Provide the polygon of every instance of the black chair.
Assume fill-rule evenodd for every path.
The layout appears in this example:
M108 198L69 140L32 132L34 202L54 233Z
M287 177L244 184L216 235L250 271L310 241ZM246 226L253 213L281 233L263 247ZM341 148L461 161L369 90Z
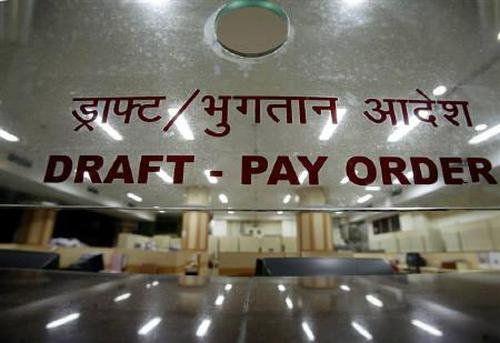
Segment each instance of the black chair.
M406 263L409 270L418 273L420 273L420 267L426 266L426 260L418 253L416 252L406 253Z
M70 265L67 270L77 271L98 272L104 269L103 254L99 253L88 253L82 255L77 262Z
M0 268L10 268L33 269L59 269L59 254L50 252L39 252L18 250L0 249Z
M257 260L256 266L256 276L309 276L332 275L390 275L395 273L391 265L382 259L337 258L264 258Z

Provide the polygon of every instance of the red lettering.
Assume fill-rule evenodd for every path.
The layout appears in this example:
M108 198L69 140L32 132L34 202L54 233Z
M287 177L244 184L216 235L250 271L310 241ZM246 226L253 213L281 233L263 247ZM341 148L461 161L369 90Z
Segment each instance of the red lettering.
M350 158L347 162L346 167L346 174L350 181L357 185L364 185L362 186L368 185L374 182L377 176L376 168L373 162L368 158L364 156L355 156ZM367 172L365 177L359 177L356 173L356 168L357 164L362 164L366 167Z
M413 173L413 179L415 184L431 184L435 183L438 179L438 171L437 167L434 162L430 159L425 157L411 157L410 161ZM422 164L427 168L427 177L424 177L422 170Z
M401 158L393 156L387 156L383 157L380 157L380 164L382 176L382 180L383 184L388 185L392 184L392 174L398 179L400 183L405 185L410 184L408 178L404 175L404 171L406 167L406 162Z
M467 158L467 161L469 168L472 182L480 182L480 175L483 176L486 181L490 184L497 184L496 179L489 173L492 169L492 165L490 161L484 158L478 158L472 157L474 158Z
M191 155L168 155L166 159L167 162L172 162L175 164L174 167L173 183L176 184L181 184L183 183L184 173L185 164L190 163L195 161L195 156Z
M298 159L307 171L308 173L309 184L312 185L318 185L319 183L319 172L322 167L326 161L327 160L327 156L319 156L314 163L310 163L312 162L305 156L298 156Z
M129 160L127 155L118 155L111 167L106 177L102 183L112 183L116 179L121 179L127 184L133 184L133 177L131 168Z
M103 165L103 157L98 155L83 155L79 157L76 174L74 181L76 183L82 183L84 178L84 173L87 172L89 176L92 183L101 183L101 179L98 171Z
M252 175L256 174L260 174L266 171L268 166L267 158L257 155L249 155L245 156L242 156L241 182L241 183L247 185L252 184ZM254 167L254 162L257 163Z
M50 155L46 171L44 178L44 182L49 183L57 183L64 182L70 176L72 169L72 161L70 157L65 155ZM59 175L56 175L57 163L62 163L62 169Z
M457 166L452 166L452 164L462 164L462 159L453 157L444 157L440 159L445 184L453 184L458 185L466 183L462 178L456 177L455 178L453 174L459 173L463 173L463 168L461 165Z
M272 170L267 183L269 185L276 185L280 181L287 181L291 184L296 185L300 184L296 173L291 162L287 156L278 156ZM283 167L284 169L282 173Z
M151 166L150 163L153 162L162 162L164 158L162 155L145 155L141 157L139 170L138 183L147 183L148 179L149 173L155 173L159 171L161 167L157 166Z

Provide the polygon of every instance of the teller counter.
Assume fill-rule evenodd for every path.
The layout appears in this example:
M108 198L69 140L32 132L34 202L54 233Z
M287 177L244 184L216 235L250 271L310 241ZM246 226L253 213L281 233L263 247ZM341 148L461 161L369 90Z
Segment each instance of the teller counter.
M370 340L377 342L500 342L500 329L497 322L500 317L500 273L491 272L414 275L306 277L296 278L242 278L124 274L94 274L54 271L0 270L0 310L2 317L0 324L0 341L5 342L134 342L140 341L177 342L362 342Z

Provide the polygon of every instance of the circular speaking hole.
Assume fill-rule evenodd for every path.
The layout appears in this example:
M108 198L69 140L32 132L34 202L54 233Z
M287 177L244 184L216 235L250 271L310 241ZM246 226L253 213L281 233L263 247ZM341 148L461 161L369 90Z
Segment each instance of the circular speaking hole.
M216 20L216 34L218 42L226 49L235 54L246 57L259 57L272 53L282 46L286 41L288 37L289 27L289 20L284 10L278 5L266 0L233 0L222 8L217 15Z

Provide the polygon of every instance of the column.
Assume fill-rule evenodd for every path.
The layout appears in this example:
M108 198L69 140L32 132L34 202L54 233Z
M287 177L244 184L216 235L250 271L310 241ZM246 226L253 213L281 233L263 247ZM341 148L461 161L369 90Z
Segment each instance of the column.
M331 217L329 213L325 212L317 212L299 212L297 215L297 227L298 231L297 235L298 249L299 252L326 252L333 251L333 242ZM323 206L326 202L326 198L323 191L320 187L315 188L308 188L300 190L300 207L314 207Z
M53 229L54 229L57 211L56 209L30 209L25 211L21 225L16 236L16 242L20 244L39 245L47 245L52 237Z
M182 217L181 249L187 251L208 251L208 239L209 229L210 213L206 211L184 211ZM188 189L186 204L193 206L207 206L209 203L209 191L207 188L199 187L192 187Z

